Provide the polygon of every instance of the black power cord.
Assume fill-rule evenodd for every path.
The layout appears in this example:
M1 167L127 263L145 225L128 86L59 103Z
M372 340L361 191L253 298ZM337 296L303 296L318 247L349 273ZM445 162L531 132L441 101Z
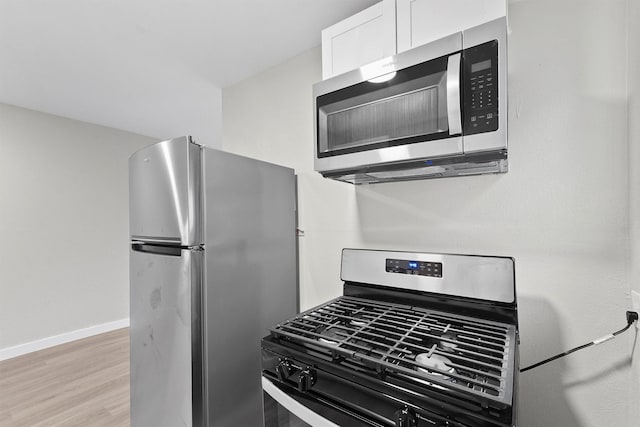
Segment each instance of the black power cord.
M613 338L629 329L632 324L638 321L638 313L634 311L627 311L626 313L627 325L623 328L611 334L604 336L586 344L579 346L544 360L529 366L521 369L520 372L524 372L550 362L557 359L568 355L579 350L595 345L597 345L607 341Z

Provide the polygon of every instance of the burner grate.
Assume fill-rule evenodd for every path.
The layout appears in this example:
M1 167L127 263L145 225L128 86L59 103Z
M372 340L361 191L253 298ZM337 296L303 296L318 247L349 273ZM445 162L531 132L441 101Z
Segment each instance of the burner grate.
M515 329L513 325L499 323L416 307L352 297L342 296L321 306L303 313L271 329L274 334L305 345L375 367L377 371L398 374L404 378L438 389L459 392L507 405L511 405L514 363ZM439 360L443 363L424 364L425 360Z

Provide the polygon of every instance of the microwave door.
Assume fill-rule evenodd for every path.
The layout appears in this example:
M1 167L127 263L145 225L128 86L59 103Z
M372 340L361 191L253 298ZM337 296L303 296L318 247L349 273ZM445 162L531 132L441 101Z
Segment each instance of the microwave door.
M387 59L396 71L385 70L387 79L372 78L332 91L326 89L336 85L335 79L348 80L351 72L314 86L316 113L316 171L326 171L351 169L373 164L401 162L422 158L462 154L462 119L460 102L461 34L457 34L427 45L408 51ZM365 66L358 72L361 77L373 74Z

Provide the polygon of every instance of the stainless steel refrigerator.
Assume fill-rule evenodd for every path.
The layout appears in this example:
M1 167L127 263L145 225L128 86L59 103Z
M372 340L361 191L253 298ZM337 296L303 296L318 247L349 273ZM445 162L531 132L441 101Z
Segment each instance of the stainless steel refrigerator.
M131 427L190 426L262 426L261 356L260 339L268 333L267 328L296 314L298 308L295 175L292 169L200 146L188 136L158 143L135 152L129 159L130 236Z

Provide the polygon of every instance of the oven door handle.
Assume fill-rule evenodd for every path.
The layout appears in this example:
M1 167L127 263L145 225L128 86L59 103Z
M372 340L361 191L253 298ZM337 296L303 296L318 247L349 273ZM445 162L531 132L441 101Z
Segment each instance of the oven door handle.
M460 85L461 53L457 53L448 57L448 60L446 76L447 100L447 116L450 135L462 134L461 106Z
M308 424L315 427L339 427L339 426L314 412L291 397L277 387L268 379L263 376L262 379L262 389L271 396L277 403L281 405L291 413Z

